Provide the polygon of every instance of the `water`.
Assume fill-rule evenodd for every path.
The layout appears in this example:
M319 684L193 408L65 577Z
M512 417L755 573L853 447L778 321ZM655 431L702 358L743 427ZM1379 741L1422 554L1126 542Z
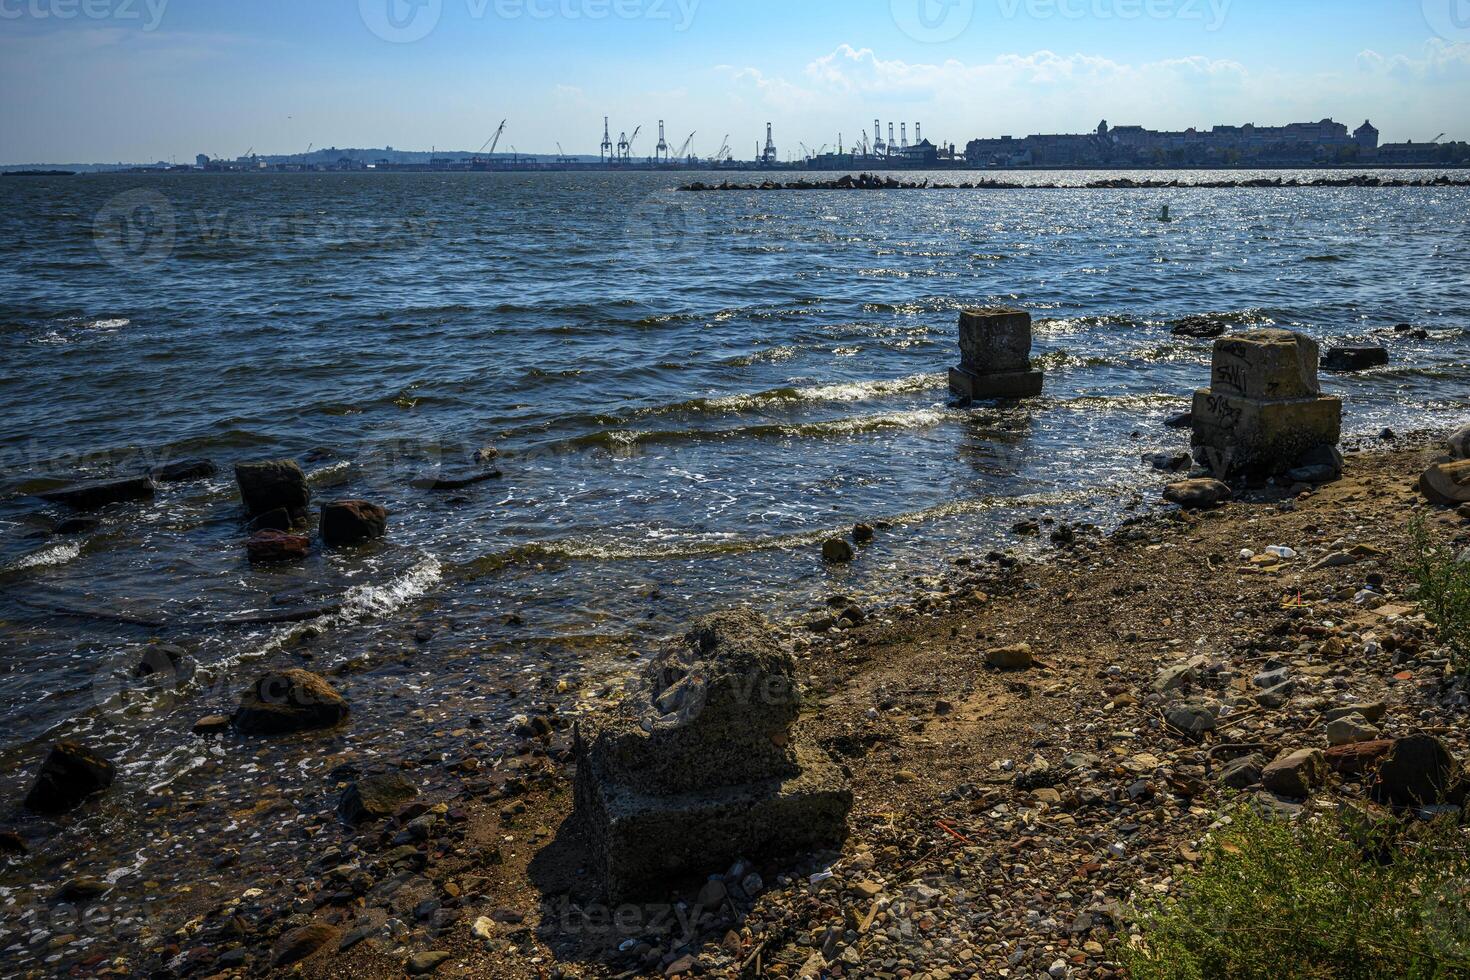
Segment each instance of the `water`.
M1161 426L1206 378L1209 342L1171 336L1171 320L1208 313L1235 325L1299 328L1325 342L1372 339L1399 322L1429 330L1429 339L1389 338L1393 366L1358 376L1324 376L1355 435L1463 413L1470 402L1470 210L1465 189L1061 190L676 194L687 175L343 175L12 178L0 181L0 391L8 420L0 437L0 796L18 797L47 742L75 734L125 763L119 790L78 828L109 824L126 841L126 810L232 766L249 743L210 747L186 734L194 718L230 707L247 678L267 665L303 662L323 672L354 657L354 725L331 748L381 752L415 726L458 714L500 720L524 706L504 686L540 692L547 677L586 691L700 610L746 600L776 615L796 615L831 594L882 595L957 558L1016 543L1007 530L1022 515L1108 523L1159 485L1139 454L1184 446L1188 436ZM280 455L302 460L323 497L367 497L393 511L387 542L361 551L317 554L302 567L262 571L245 562L230 463ZM956 359L959 308L1003 301L1032 310L1046 396L1021 405L960 410L948 406L943 373ZM75 539L48 536L50 510L28 494L59 478L111 475L193 455L218 461L222 475L107 512L99 529ZM187 648L192 674L144 689L127 677L144 644L159 638ZM495 445L505 479L449 494L412 489L415 476L472 469L475 449ZM823 568L816 543L858 521L892 523L850 570Z

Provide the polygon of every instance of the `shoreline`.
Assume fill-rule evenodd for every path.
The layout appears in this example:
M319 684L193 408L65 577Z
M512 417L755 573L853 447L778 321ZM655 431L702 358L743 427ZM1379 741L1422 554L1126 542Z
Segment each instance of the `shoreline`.
M1084 531L1036 561L996 552L949 556L949 574L920 578L890 605L855 609L847 597L830 597L837 621L820 633L786 622L810 696L801 725L851 772L857 802L844 855L757 866L767 889L752 902L726 907L743 921L691 918L699 883L670 893L689 905L634 907L625 926L597 925L582 913L597 907L578 868L577 835L567 822L573 767L569 717L531 712L509 748L446 763L449 771L396 818L357 830L323 818L285 866L276 889L240 888L263 870L235 854L128 943L103 934L90 956L97 976L163 968L179 975L256 975L266 970L287 932L314 924L332 938L300 963L305 976L400 976L410 954L446 951L442 975L501 977L664 975L690 954L712 975L734 975L758 959L768 975L796 975L812 956L811 931L839 927L823 962L855 975L922 973L943 959L949 975L1035 975L1064 953L1075 976L1111 976L1106 941L1124 922L1108 918L1141 882L1168 881L1182 843L1194 855L1220 800L1199 749L1179 744L1164 731L1150 687L1158 670L1199 653L1234 665L1233 678L1264 658L1255 634L1299 616L1279 607L1282 590L1304 589L1312 616L1361 612L1341 593L1370 569L1385 574L1394 605L1405 587L1391 557L1403 545L1411 481L1433 450L1431 441L1350 455L1345 480L1296 497L1277 489L1198 515L1172 510L1128 519L1107 538ZM1365 662L1346 676L1345 691L1390 704L1386 731L1408 716L1421 687L1441 691L1429 665L1406 683ZM1307 718L1265 724L1269 714L1247 711L1223 731L1246 741L1322 739ZM984 667L981 650L1029 641L1040 663L1023 674L997 674ZM1307 570L1338 536L1378 548L1384 555L1361 565ZM1234 554L1275 544L1293 547L1301 556L1275 572L1239 571ZM1055 778L1068 748L1102 759L1085 778ZM1438 513L1442 532L1466 539L1470 524L1451 511ZM327 785L311 806L330 815L346 779ZM242 818L233 836L250 837L250 821L272 819L270 806ZM669 925L700 933L693 944L659 938ZM874 919L849 943L843 916ZM1456 755L1465 756L1462 702L1457 717ZM312 741L283 745L283 757L312 751ZM815 891L805 879L831 867L834 875ZM1315 678L1328 696L1337 680L1330 669ZM955 882L964 883L963 916L956 916ZM902 938L888 941L884 916ZM1331 584L1335 599L1312 598ZM420 783L428 771L403 770Z

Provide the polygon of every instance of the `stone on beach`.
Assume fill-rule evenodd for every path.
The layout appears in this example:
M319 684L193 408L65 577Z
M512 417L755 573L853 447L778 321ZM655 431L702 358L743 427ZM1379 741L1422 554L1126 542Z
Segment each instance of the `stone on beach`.
M950 370L950 388L957 397L971 400L1025 398L1039 395L1043 387L1043 374L1031 368L1032 331L1031 316L1025 311L1003 307L962 310L959 326L962 364Z
M1186 509L1210 509L1230 499L1232 495L1231 487L1218 480L1205 478L1180 481L1166 487L1163 496L1166 501L1177 504Z
M388 513L386 509L378 505L359 500L344 500L324 504L321 513L320 531L324 543L330 546L350 546L383 537L386 532Z
M311 491L303 471L294 460L275 460L235 464L235 475L247 513L254 517L282 508L293 514L304 511L311 499Z
M853 561L855 557L855 549L846 539L833 537L824 541L822 548L823 560L829 564L844 564Z
M277 968L289 966L307 958L325 948L334 948L340 939L341 933L336 927L323 923L313 923L286 932L277 942L272 951L271 965Z
M1325 755L1320 749L1302 749L1283 753L1262 770L1261 782L1266 789L1281 796L1297 799L1305 798L1325 782L1327 771Z
M1032 666L1034 662L1034 656L1031 646L1023 643L1004 647L994 648L987 651L985 657L986 662L989 666L1003 670L1017 670L1026 669Z
M703 618L650 671L648 698L631 699L622 717L610 721L589 747L579 743L575 814L588 834L593 864L613 901L665 887L679 874L712 872L737 860L837 844L844 839L853 796L839 770L817 745L793 736L792 727L801 709L795 662L788 648L759 616L749 611L732 611Z
M1373 796L1381 802L1400 806L1429 806L1442 802L1454 786L1459 769L1457 761L1442 741L1432 735L1418 734L1398 739L1383 757L1378 767L1373 789Z
M114 782L114 770L110 762L76 742L64 741L54 745L42 766L25 800L25 807L34 812L52 815L63 813L78 806L88 798L109 788Z
M147 476L81 483L38 493L39 498L48 502L62 504L77 510L96 510L111 504L151 499L155 492L155 485Z
M1442 506L1458 506L1470 501L1470 460L1459 460L1454 462L1435 464L1425 471L1420 480L1420 491L1430 503Z
M292 669L281 672L264 675L242 696L241 704L233 716L234 727L243 734L262 735L284 734L333 727L345 719L350 711L348 704L328 682L319 676L300 669Z
M357 824L390 816L402 805L413 799L418 793L417 788L399 773L385 773L362 777L345 790L339 802L339 813L348 823Z
M1458 460L1470 459L1470 425L1465 425L1451 434L1447 442L1450 453Z
M1193 443L1197 456L1218 478L1227 479L1239 474L1253 480L1280 475L1304 465L1320 462L1312 454L1337 446L1341 437L1342 400L1322 395L1318 377L1319 348L1311 338L1285 330L1265 329L1230 335L1215 341L1210 387L1196 392L1193 409Z

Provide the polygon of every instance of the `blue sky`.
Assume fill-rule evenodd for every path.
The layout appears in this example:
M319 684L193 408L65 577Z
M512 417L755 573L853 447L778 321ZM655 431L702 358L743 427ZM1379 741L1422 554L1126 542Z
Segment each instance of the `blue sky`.
M676 148L692 130L696 152L711 154L727 131L736 150L747 155L771 121L783 152L852 138L875 119L923 123L926 137L963 144L971 136L1089 130L1101 119L1173 129L1220 122L1273 124L1331 116L1354 126L1370 116L1388 140L1470 137L1470 0L696 0L0 0L0 162L129 161L303 151L309 145L475 149L507 117L504 150L595 153L606 114L614 133L645 127L637 151L648 152L661 117Z

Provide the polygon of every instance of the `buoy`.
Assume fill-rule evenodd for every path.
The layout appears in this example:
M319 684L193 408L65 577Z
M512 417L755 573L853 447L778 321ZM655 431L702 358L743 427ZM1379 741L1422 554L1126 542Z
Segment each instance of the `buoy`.
M1172 220L1169 207L1166 203L1163 207L1158 221L1165 222L1171 222Z

